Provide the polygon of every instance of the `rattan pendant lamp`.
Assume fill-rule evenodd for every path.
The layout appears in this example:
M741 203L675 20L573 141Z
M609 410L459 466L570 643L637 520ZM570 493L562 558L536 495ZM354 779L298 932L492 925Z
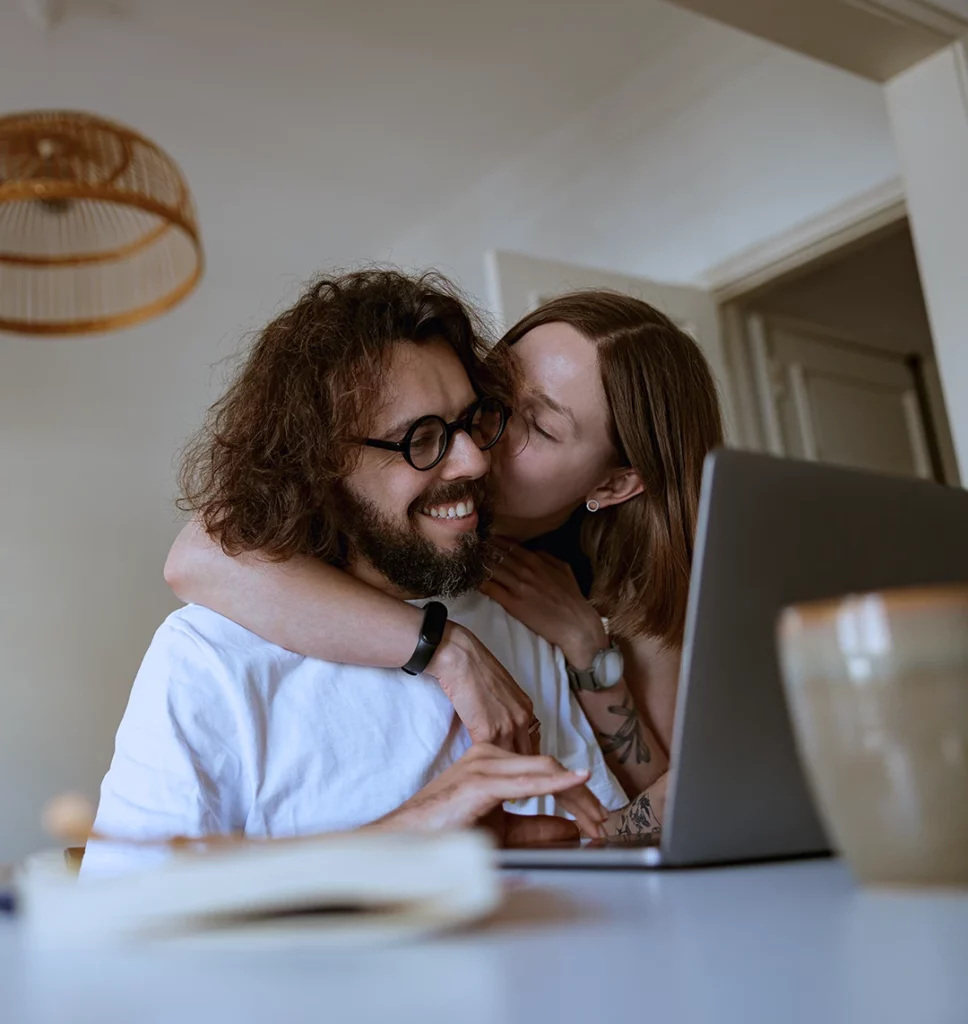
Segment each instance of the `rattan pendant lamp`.
M94 115L68 111L35 111L0 117L0 331L37 335L67 335L100 332L132 325L158 315L177 304L194 289L203 272L203 256L193 199L176 163L154 143L130 129Z

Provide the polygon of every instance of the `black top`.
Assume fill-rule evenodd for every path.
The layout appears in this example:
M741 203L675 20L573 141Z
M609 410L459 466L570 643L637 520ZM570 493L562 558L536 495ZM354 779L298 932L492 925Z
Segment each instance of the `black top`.
M579 507L565 523L557 529L525 543L524 547L534 551L543 551L568 564L572 569L583 595L587 598L590 594L593 578L592 563L582 550L581 543L581 529L586 513L585 507Z

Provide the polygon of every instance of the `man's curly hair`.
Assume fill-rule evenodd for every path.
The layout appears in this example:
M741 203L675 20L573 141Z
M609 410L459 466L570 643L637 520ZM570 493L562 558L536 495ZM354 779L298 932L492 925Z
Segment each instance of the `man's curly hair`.
M256 550L277 561L302 553L341 565L346 556L346 543L339 516L338 484L355 466L362 450L354 440L366 435L374 412L380 407L390 355L396 342L441 339L450 344L464 366L476 391L513 405L514 367L506 346L490 349L480 322L452 284L436 272L413 276L380 268L322 277L308 285L293 305L267 324L225 394L211 407L204 426L189 443L182 459L180 508L198 516L208 533L230 554Z

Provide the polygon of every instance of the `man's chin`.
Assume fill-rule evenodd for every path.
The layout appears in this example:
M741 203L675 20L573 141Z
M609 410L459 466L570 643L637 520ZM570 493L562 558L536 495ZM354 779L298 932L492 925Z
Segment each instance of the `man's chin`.
M435 518L412 508L403 523L394 521L369 501L344 490L341 494L341 515L346 524L345 541L351 555L368 563L397 591L416 597L455 596L475 588L486 578L487 538L490 527L489 509L483 497L472 516Z

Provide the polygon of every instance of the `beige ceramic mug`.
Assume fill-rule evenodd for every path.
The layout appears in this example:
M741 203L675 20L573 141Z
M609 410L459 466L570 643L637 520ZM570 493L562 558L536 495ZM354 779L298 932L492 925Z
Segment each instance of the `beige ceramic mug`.
M798 746L820 810L833 841L861 882L876 885L968 886L968 585L878 592L786 608L779 619L778 638L784 682Z

